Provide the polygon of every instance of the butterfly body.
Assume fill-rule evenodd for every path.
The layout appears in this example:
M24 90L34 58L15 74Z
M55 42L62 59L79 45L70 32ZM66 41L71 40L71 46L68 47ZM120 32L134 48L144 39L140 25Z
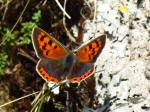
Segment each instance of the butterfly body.
M61 44L51 36L39 28L34 28L33 31L32 36L32 40L34 47L34 48L39 59L40 59L36 67L38 73L48 82L52 82L59 83L64 80L67 80L72 83L79 82L86 78L92 74L94 70L94 63L96 60L96 59L102 50L105 44L105 42L106 36L104 35L101 37L96 38L91 41L93 42L88 42L88 43L78 48L75 52L68 49Z

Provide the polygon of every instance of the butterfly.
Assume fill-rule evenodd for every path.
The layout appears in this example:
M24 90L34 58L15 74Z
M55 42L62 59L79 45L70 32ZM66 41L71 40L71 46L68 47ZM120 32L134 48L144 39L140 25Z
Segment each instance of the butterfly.
M53 82L57 84L65 80L69 81L71 83L78 83L92 75L95 69L95 68L94 64L97 58L102 51L105 45L106 37L106 35L103 35L93 39L89 41L85 44L80 47L76 50L72 51L67 48L58 41L52 36L51 36L43 30L40 28L37 27L33 29L32 34L32 41L34 49L39 60L36 66L36 69L38 73L45 81L49 82Z

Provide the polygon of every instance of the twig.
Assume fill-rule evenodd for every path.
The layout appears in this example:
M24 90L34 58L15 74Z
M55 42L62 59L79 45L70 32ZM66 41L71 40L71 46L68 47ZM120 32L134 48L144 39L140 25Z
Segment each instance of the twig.
M33 107L30 112L34 112L32 111L36 112L37 108L38 110L37 106L45 97L47 94L45 92L47 88L47 83L44 83L42 89L32 103Z
M69 98L69 92L67 91L63 91L66 92L66 102L67 112L71 112L69 105L70 105Z
M49 94L50 94L50 90L51 91L57 87L61 85L59 84L65 83L64 82L60 83L57 85L53 85L48 92L47 90L46 92L47 88L46 89L47 85L46 84L48 83L44 83L43 88L42 89L32 103L33 107L30 112L36 112L37 109L38 111L38 107L37 107L40 102Z
M26 4L19 17L13 27L10 32L14 32L13 31L17 25L19 21L24 13L30 1L31 0L28 0ZM6 40L6 37L0 44L1 47L2 43L3 45Z
M86 20L89 19L84 15L83 10L84 12L84 8L89 7L90 8L90 12L92 12L92 9L88 6L84 6L80 11L81 16Z
M69 18L67 19L71 19L71 17L69 15L61 5L59 1L57 0L55 0L60 9L62 10L63 14L64 14Z
M31 56L22 49L20 49L18 50L21 52L17 53L29 59L35 63L37 63L37 61Z
M44 6L46 4L47 0L44 0L43 4L42 5Z
M42 89L33 101L32 104L33 105L36 101L37 103L37 101L42 93L44 93L44 91L46 87L46 83L44 83Z
M5 106L18 101L22 99L24 99L30 96L32 96L40 92L38 91L33 93L32 93L19 98L12 101L6 103L2 105L0 105L0 109L1 108Z
M71 41L73 41L75 44L76 42L75 38L71 35L66 26L65 19L65 13L63 13L63 24L67 34ZM65 0L64 3L64 9L65 11L66 1L68 0Z
M6 5L2 19L2 21L4 21L8 8L8 6L10 2L8 0L6 4Z
M86 4L87 4L89 8L92 9L90 4L89 1L85 0L84 0ZM93 10L91 10L91 11L92 11Z
M42 97L41 96L33 107L31 111L29 112L33 112L36 108L37 106L40 102L41 101L44 99L47 94L43 94Z
M84 0L87 5L89 7L91 14L92 12L92 8L89 2L90 1ZM81 17L82 16L85 20L89 19L85 16L84 16L83 12L82 14L83 10L83 9L85 6L80 10ZM91 16L91 15L92 14L88 15Z
M12 3L12 0L9 1L1 7L0 6L0 10L7 6L11 1Z
M30 1L31 0L28 0L25 6L18 19L15 24L11 30L11 33L13 31L21 18L25 11Z

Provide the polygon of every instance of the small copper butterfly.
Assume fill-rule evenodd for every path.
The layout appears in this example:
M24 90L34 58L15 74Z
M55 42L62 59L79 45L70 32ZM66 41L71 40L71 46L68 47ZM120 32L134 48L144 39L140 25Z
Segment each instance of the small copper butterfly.
M94 71L95 66L94 65L95 62L98 56L104 48L106 39L106 35L103 35L93 39L88 42L77 49L78 50L72 51L70 50L63 45L53 37L51 36L43 30L37 27L33 29L32 34L32 40L33 44L36 54L39 59L39 60L37 64L36 69L39 74L42 78L48 82L53 82L57 84L63 81L63 80L67 80L72 83L77 83L85 79L91 75Z

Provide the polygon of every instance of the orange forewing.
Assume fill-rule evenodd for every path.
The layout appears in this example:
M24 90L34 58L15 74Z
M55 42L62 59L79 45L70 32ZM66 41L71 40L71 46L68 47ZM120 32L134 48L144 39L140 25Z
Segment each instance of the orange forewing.
M78 49L76 54L80 62L94 62L99 54L100 54L105 44L106 39L106 35L103 35L99 37L94 39L86 44L82 46Z
M33 35L33 40L35 48L36 51L40 51L39 50L39 48L41 53L42 51L42 55L43 55L48 58L55 59L59 59L65 57L68 53L67 49L59 42L54 38L41 29L39 28L34 28L33 30L32 37ZM37 53L38 57L39 56L38 52ZM38 45L35 44L38 42Z

